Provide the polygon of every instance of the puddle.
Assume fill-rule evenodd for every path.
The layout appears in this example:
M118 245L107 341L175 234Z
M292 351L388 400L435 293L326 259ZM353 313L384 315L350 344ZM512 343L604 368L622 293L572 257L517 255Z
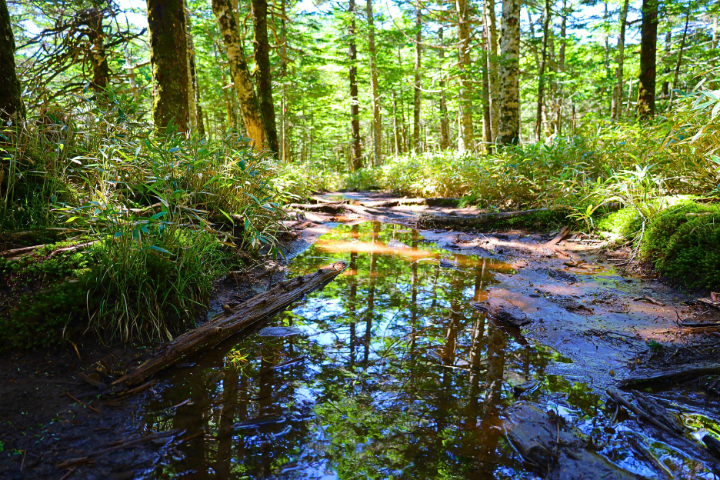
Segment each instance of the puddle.
M424 241L418 232L391 225L364 223L352 226L342 224L292 261L290 277L300 275L340 259L349 263L346 271L323 289L258 328L258 333L223 345L198 359L196 365L174 371L143 411L144 427L152 431L183 429L188 436L205 431L181 444L150 473L153 478L415 478L538 478L535 473L503 439L499 428L501 411L523 398L553 411L588 436L601 454L629 471L647 478L657 478L652 467L627 444L632 436L677 475L692 474L686 478L713 478L707 468L670 444L659 442L611 421L615 411L605 409L601 396L580 379L554 374L550 367L572 362L552 348L526 341L518 331L507 331L470 307L469 302L487 299L487 288L499 282L499 274L513 273L510 266L494 259L450 253ZM713 427L695 416L692 420L706 430Z

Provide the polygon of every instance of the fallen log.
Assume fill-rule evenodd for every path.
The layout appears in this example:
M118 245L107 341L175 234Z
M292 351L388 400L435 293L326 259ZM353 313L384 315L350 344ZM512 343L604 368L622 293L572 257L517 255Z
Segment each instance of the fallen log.
M643 375L631 376L619 382L619 387L625 389L629 388L638 389L670 383L678 383L700 377L706 375L720 374L720 364L710 363L698 364L688 366L682 366L675 368L661 371L649 372Z
M449 226L463 226L470 227L495 222L501 220L526 216L530 216L539 212L551 211L545 208L533 209L521 211L488 213L475 215L422 215L418 221L420 225L432 227Z
M266 292L256 296L236 307L233 314L227 315L223 314L193 330L179 336L163 347L136 369L115 381L113 385L123 383L129 386L140 384L149 377L189 356L205 349L210 348L251 326L259 321L280 311L315 289L320 288L340 274L347 267L343 261L319 269L314 273L282 282Z

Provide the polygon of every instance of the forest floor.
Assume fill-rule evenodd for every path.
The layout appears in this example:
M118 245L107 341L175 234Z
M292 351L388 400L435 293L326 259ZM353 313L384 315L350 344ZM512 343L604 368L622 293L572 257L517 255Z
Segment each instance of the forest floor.
M599 396L628 377L651 376L660 371L714 363L720 343L715 327L684 327L680 325L720 322L720 311L697 301L698 296L666 285L631 261L628 249L616 249L592 236L559 231L536 233L516 229L488 227L481 232L444 229L420 230L423 242L431 242L447 253L439 267L462 270L467 256L493 259L505 266L495 273L494 283L477 299L491 315L505 320L502 329L519 344L530 342L549 347L565 360L551 362L547 371L571 382L581 382ZM97 397L98 390L81 377L81 373L106 384L116 372L126 370L146 357L152 346L139 345L128 348L87 346L78 351L19 353L0 358L0 447L0 478L131 478L148 476L194 436L209 433L178 421L164 434L150 430L135 416L149 414L145 404L168 388L169 379L184 375L184 363L163 374L143 392L122 398ZM385 222L415 228L421 215L473 215L478 210L452 208L453 202L401 202L397 197L381 192L341 192L323 195L319 200L347 201L368 207ZM253 270L218 281L209 316L226 304L236 305L286 276L287 266L270 262ZM654 399L664 405L674 404L678 411L701 412L710 419L720 419L720 403L712 390L707 393L708 376L693 375L683 385L665 384ZM288 260L299 254L338 224L356 224L366 221L360 215L308 211L286 225L296 230L297 238L288 244ZM698 434L693 432L662 440L700 464L711 465L716 462L701 443L692 440ZM405 254L408 245L385 243L383 254ZM521 389L531 378L506 375L505 382ZM321 243L318 248L334 251L348 246L342 243ZM664 433L642 424L640 428L649 429L648 437L662 437ZM85 457L89 458L60 468L62 462ZM177 410L185 401L164 409ZM132 445L134 439L146 440Z

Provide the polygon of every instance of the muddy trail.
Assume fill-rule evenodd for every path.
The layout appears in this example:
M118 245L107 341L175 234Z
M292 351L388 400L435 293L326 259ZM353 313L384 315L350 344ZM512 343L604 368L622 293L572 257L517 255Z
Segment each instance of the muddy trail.
M3 457L6 478L323 478L552 478L557 479L632 478L719 478L720 363L716 362L720 339L711 323L720 320L720 311L655 280L618 270L619 259L598 240L564 231L549 234L464 232L416 228L426 215L469 216L478 212L420 200L404 202L384 194L330 194L315 200L320 204L347 200L360 209L297 209L289 266L268 275L257 276L251 285L224 286L213 303L214 313L282 280L306 274L332 262L345 261L348 268L331 283L240 337L164 372L149 389L115 405L88 397L99 413L74 404L75 415L61 414L52 440L46 437L22 444L38 458ZM92 446L72 432L74 418L103 431ZM114 448L77 464L61 462Z

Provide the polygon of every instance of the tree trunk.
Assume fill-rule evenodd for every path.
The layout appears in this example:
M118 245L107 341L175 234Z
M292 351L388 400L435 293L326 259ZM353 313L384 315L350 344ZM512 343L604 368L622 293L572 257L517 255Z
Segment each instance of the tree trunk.
M420 139L421 81L420 67L421 69L422 41L422 23L421 10L419 5L416 7L415 44L414 82L413 125L413 148L415 153L418 154L421 152Z
M245 127L254 149L261 150L265 147L266 137L260 107L252 84L240 38L236 17L228 0L212 0L212 10L217 20L227 56Z
M559 72L564 73L565 69L566 49L567 21L568 12L567 11L567 0L563 0L561 27L561 40L558 58L558 68ZM557 86L557 103L555 109L555 114L554 123L556 127L556 133L559 137L562 133L562 119L563 97L563 87L561 81L558 81Z
M490 112L490 140L492 143L497 135L499 127L499 87L498 64L497 35L495 9L495 0L484 0L484 6L485 10L484 14L485 26L487 31L487 35L486 64L488 73Z
M393 89L393 116L394 144L394 157L396 160L401 152L401 142L402 142L399 125L398 114L398 110L396 93Z
M103 21L103 12L94 5L90 10L88 22L90 28L89 35L92 46L92 50L90 56L93 73L93 79L92 86L94 90L100 91L106 88L109 81L110 72L107 60L107 56L104 44Z
M355 0L349 0L349 5L348 9L351 19L348 31L349 35L349 59L350 63L349 74L351 105L351 168L354 172L362 167L362 154L360 140L359 107L357 76L357 51L355 35L356 31L355 8Z
M279 153L274 103L272 95L272 84L270 58L270 47L267 29L267 0L251 0L254 31L254 54L257 70L257 89L259 100L259 106L267 142L267 146L271 153L277 157Z
M161 133L172 122L180 132L188 132L189 110L189 92L186 32L186 20L184 0L147 0L148 12L148 23L150 34L151 60L153 75L153 118L156 131Z
M130 52L129 48L126 48L125 53L125 68L127 68L130 87L134 100L136 104L140 101L138 88L136 78L135 65L133 64L131 52Z
M537 110L537 114L535 130L536 138L538 142L542 141L543 127L544 94L545 88L545 73L547 58L548 43L550 32L550 21L551 17L550 4L550 0L545 0L545 4L543 16L543 37L539 68L538 69L538 87Z
M653 117L655 113L656 62L656 55L657 33L658 24L657 20L658 14L658 0L643 0L641 34L640 69L638 91L638 102L637 106L638 118L645 119Z
M619 120L622 115L622 105L623 83L624 82L623 75L625 37L627 17L629 6L629 0L624 0L620 16L620 30L618 40L617 66L616 75L617 81L614 87L613 96L613 101L611 109L611 119L615 121Z
M376 57L375 36L372 0L367 0L366 5L367 10L368 32L368 47L370 59L371 86L372 92L373 124L373 141L374 145L373 154L373 162L374 166L379 166L381 158L382 136L382 129L380 109L380 98L378 82L377 62Z
M440 112L440 135L441 133L440 148L443 150L447 150L450 145L450 136L448 115L445 88L446 90L446 83L444 77L441 77L439 84L440 90L439 110ZM440 47L438 55L439 57L440 69L443 65L445 56L443 38L443 27L440 25L438 32L438 39Z
M490 84L488 68L482 68L483 95L483 140L484 146L483 150L486 154L491 152L492 136L491 109L490 88ZM487 15L484 18L484 26L482 34L483 44L483 48L482 57L484 65L489 65L489 48L487 30Z
M470 26L467 0L456 0L456 9L458 25L458 50L459 57L458 68L458 79L459 87L458 91L459 113L458 151L461 153L473 149L473 128L471 104L471 86L468 70L470 66Z
M198 133L198 113L197 106L198 91L195 61L195 57L194 44L191 29L192 30L190 13L189 9L186 9L186 24L187 28L186 37L188 52L188 71L189 93L188 97L189 101L189 122L190 128L193 133Z
M682 65L683 53L686 43L688 27L689 24L690 10L691 5L689 3L686 8L687 8L684 28L679 49L678 56L674 72L672 91L670 95L670 100L669 107L671 107L674 95L674 91L678 89L679 85L679 78L681 66Z
M500 92L500 119L497 142L504 145L519 144L520 138L519 83L520 18L520 0L503 0L503 17L501 37Z
M289 113L289 107L287 101L287 49L286 14L286 0L281 0L281 46L280 50L281 62L281 74L283 79L282 90L281 115L281 160L287 164L290 160L290 152L289 135L290 135L287 118Z
M671 53L672 31L671 25L666 33L665 40L665 52L664 58L669 58ZM663 82L661 90L661 98L668 98L670 90L670 83L666 78ZM670 68L666 66L667 67L663 70L663 74L666 75L670 72Z
M9 12L5 0L0 0L0 86L0 121L3 126L11 123L14 125L21 123L25 117L25 109L21 99L21 86L16 74L14 54L15 54L15 43L11 25Z

